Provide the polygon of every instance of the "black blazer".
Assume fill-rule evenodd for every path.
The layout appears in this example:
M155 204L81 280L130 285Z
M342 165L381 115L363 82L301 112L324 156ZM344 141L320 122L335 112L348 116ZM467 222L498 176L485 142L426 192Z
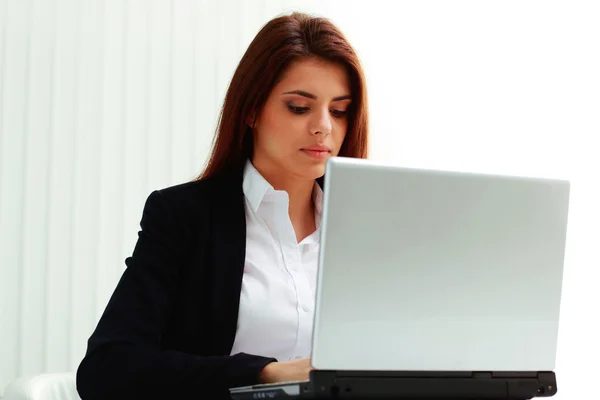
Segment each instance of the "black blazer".
M243 186L243 171L238 170L218 177L186 183L151 193L144 207L138 240L131 256L126 259L126 268L95 330L89 339L87 351L77 371L77 390L83 400L108 399L163 399L200 398L229 399L227 388L258 383L259 372L267 364L276 359L246 354L230 355L235 337L245 257L246 234Z

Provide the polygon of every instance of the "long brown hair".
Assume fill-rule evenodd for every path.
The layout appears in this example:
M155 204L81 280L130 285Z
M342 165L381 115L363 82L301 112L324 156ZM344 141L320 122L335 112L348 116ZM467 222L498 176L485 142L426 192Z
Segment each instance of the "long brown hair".
M251 157L253 149L252 129L246 124L250 115L259 115L271 91L286 68L290 63L301 58L314 57L339 64L345 67L350 79L352 99L348 114L349 121L347 134L340 150L339 156L359 158L366 158L368 149L368 119L366 85L363 69L355 52L339 29L330 20L296 12L289 15L278 17L268 22L259 32L249 46L242 58L233 76L227 91L219 118L211 155L205 168L199 179L212 177L226 171L242 167L246 160Z

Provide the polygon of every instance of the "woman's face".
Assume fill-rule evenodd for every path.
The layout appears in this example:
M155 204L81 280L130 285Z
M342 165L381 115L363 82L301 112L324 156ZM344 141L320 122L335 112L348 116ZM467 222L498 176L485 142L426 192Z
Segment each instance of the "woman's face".
M348 109L351 102L351 92L347 73L341 65L315 59L303 59L291 64L271 92L262 111L253 122L254 122L254 147L253 162L256 167L269 175L313 180L324 175L327 158L338 154L347 132L348 122Z

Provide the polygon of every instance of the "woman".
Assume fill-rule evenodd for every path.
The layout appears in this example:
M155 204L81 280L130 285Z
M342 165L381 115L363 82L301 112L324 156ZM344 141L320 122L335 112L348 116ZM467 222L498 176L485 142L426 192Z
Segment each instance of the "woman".
M216 399L229 397L227 388L250 384L307 379L310 371L310 348L318 251L322 185L326 161L330 156L367 157L367 107L364 75L354 51L340 32L329 21L296 13L269 21L253 40L234 74L224 102L213 150L204 173L195 181L152 192L144 207L138 241L122 277L88 343L88 350L77 371L77 387L82 399L176 398L194 393Z

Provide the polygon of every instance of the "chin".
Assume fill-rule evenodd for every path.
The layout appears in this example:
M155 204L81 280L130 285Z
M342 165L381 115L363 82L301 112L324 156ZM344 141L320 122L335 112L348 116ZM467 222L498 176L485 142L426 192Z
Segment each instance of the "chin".
M326 165L327 161L330 157L322 159L307 159L304 155L300 158L291 158L285 161L288 165L284 168L289 168L288 172L289 171L296 175L306 179L307 180L315 180L321 177L325 174Z
M315 180L323 176L325 172L326 163L324 162L317 164L313 164L313 165L306 168L304 175L308 179Z

